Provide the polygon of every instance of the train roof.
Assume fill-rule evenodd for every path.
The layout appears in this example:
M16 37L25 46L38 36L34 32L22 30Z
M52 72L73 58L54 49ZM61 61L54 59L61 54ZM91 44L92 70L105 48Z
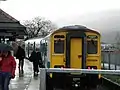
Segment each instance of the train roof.
M57 32L64 31L66 32L71 30L72 31L73 30L78 31L82 31L86 32L90 31L96 33L100 35L100 33L94 30L93 30L81 25L74 25L72 26L66 26L58 29L51 34L53 34Z
M40 37L36 38L32 38L25 41L25 43L29 43L27 42L31 43L35 43L33 42L40 43L40 41L44 38L38 38Z

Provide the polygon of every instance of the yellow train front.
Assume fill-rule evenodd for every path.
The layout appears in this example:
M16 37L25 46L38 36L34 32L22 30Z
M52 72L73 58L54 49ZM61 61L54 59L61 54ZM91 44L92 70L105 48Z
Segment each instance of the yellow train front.
M76 26L67 26L59 29L55 31L51 34L49 35L49 39L45 39L49 41L49 46L48 44L49 52L50 64L50 68L66 68L83 69L101 69L101 52L100 37L100 33L98 33L98 32L79 25L74 25ZM52 83L54 87L58 88L71 87L69 88L76 87L86 87L91 86L96 87L97 84L99 79L99 75L88 74L72 73L67 74L63 73L52 73L52 78L51 76Z

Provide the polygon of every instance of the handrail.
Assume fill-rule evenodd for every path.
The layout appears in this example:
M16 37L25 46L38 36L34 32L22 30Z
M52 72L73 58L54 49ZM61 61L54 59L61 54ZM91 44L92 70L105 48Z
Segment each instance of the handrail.
M100 70L90 69L77 69L63 68L41 68L40 71L40 86L39 90L46 90L46 73L48 72L52 72L50 73L54 72L65 73L80 73L93 74L109 74L116 75L120 75L120 70L102 70L98 69Z

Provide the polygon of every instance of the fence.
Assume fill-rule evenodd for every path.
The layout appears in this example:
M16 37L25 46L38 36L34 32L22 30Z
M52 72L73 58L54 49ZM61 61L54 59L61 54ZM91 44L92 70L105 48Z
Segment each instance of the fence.
M63 73L80 73L93 74L107 74L111 75L109 74L116 75L120 75L120 70L94 70L90 69L92 70L86 69L66 69L62 68L64 69L58 68L52 68L46 69L48 68L42 68L40 72L40 86L39 90L46 90L46 73L56 72Z
M112 69L116 69L114 70L119 69L120 69L120 52L118 51L114 51L110 52L110 51L105 52L107 51L102 51L102 65L103 69L110 69L108 70Z

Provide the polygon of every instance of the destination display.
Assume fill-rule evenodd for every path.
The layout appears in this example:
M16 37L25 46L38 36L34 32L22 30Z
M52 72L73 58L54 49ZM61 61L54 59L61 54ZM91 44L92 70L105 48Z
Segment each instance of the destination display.
M88 35L87 38L90 39L96 39L99 38L95 35Z

